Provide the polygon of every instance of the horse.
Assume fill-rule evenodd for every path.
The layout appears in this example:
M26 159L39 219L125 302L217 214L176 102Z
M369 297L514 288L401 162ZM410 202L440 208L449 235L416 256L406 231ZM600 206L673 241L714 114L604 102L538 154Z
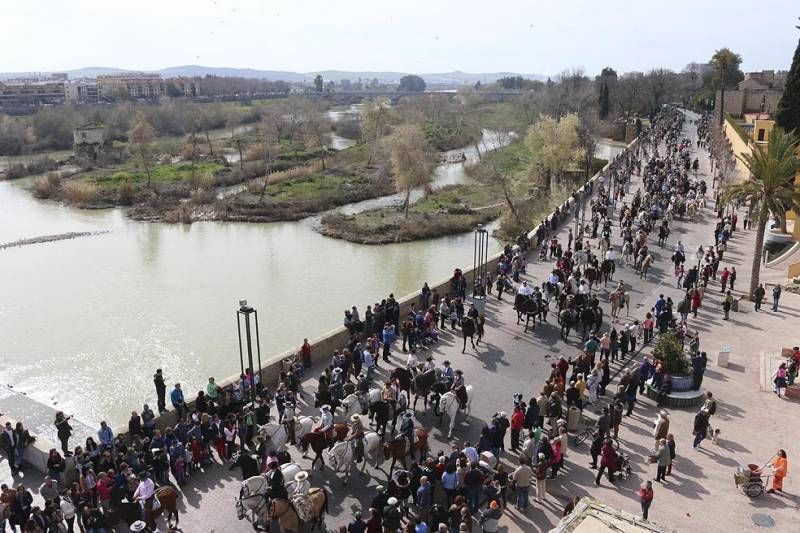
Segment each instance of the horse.
M259 475L251 477L242 482L240 490L239 496L236 500L235 505L238 520L243 520L249 513L250 521L253 525L254 529L258 530L258 522L262 523L267 527L269 522L268 512L269 498L268 489L269 485L265 477Z
M395 378L397 382L400 389L406 391L407 395L410 391L411 383L413 375L411 371L405 368L397 367L390 373L390 379Z
M370 403L370 419L372 424L372 419L374 418L375 431L380 433L381 439L383 439L388 422L391 418L391 405L387 401L380 399L377 401Z
M441 369L433 369L416 375L412 381L412 385L411 390L414 395L414 400L411 408L415 411L417 402L421 396L424 400L424 406L427 410L428 402L428 395L430 394L432 386L441 380Z
M594 308L589 307L585 307L582 311L580 317L581 322L582 326L582 339L586 340L587 333L587 329L589 333L591 333L596 321L596 317Z
M327 453L330 467L336 472L345 472L345 478L342 483L345 485L349 482L351 469L354 459L353 443L349 441L342 441L335 444ZM360 473L364 474L367 463L367 458L374 459L375 467L378 467L380 439L376 432L369 431L364 433L363 441L364 455L364 459Z
M573 309L565 308L559 312L558 320L561 327L560 336L566 343L571 330L577 325L577 312Z
M260 473L260 467L259 462L255 455L252 455L245 452L237 452L232 455L229 465L229 470L233 470L237 467L241 469L242 479L245 480L251 477L256 476Z
M601 274L604 283L604 287L606 287L609 280L613 281L613 276L615 272L615 263L612 259L607 259L602 262L601 267Z
M530 297L518 294L515 299L514 308L517 312L517 324L519 324L522 316L524 314L526 318L524 332L527 333L531 319L533 319L533 329L535 329L537 315L539 318L539 323L543 323L543 318L546 319L547 305L543 303L540 304Z
M345 397L341 402L341 406L344 410L344 418L348 420L355 414L362 414L362 407L358 396L354 393Z
M177 527L179 522L179 516L177 508L177 501L180 493L177 488L170 486L163 486L155 490L154 494L160 504L158 508L151 510L149 518L153 524L160 515L165 514L165 519L168 529ZM121 520L129 526L136 521L141 519L142 507L138 502L129 501L114 506L113 517L112 523L117 520ZM171 521L174 515L175 520L174 525Z
M613 291L609 296L609 300L611 304L611 315L613 319L618 319L620 310L624 307L626 310L626 317L630 312L630 297L627 292Z
M301 521L292 503L282 498L275 498L269 504L268 515L270 519L278 520L282 532L299 532L304 524ZM328 496L326 490L316 487L310 490L308 494L311 510L311 530L318 528L322 531L326 530L324 523L324 516L328 511Z
M475 323L471 317L463 316L461 323L461 327L463 339L463 344L462 353L465 353L467 339L468 337L472 346L473 350L475 350L474 336L476 331L476 327Z
M318 459L321 463L320 469L324 468L324 462L323 453L329 443L324 433L315 431L311 431L305 435L300 440L300 447L303 453L303 457L307 459L307 452L309 447L314 451L315 456L312 462L311 469L313 470ZM334 424L333 432L335 442L344 440L349 430L347 424Z
M259 434L266 440L267 440L272 444L272 448L276 450L283 450L288 440L288 435L284 425L281 423L276 423L268 422L268 423L258 427Z
M439 420L439 425L441 425L444 414L447 413L450 419L448 437L451 438L456 422L456 418L459 408L459 402L454 391L449 391L441 397L439 407L440 411ZM466 388L467 399L465 409L465 414L469 416L471 406L473 385L467 385Z

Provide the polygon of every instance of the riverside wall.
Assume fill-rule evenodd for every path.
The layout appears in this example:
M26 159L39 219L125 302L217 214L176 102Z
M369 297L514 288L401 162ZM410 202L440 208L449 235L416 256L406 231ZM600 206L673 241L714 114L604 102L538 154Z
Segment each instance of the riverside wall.
M349 337L348 330L342 325L314 339L309 339L312 349L312 364L317 367L328 362L334 350L341 349L345 346ZM262 383L267 384L276 383L284 366L284 360L291 358L299 352L295 349L282 352L266 358L259 369ZM37 436L37 440L26 449L25 460L38 471L45 472L48 453L51 448L61 449L60 447ZM399 298L400 316L404 316L408 311L412 303L419 303L420 295L419 290ZM176 424L176 415L174 411L170 411L156 417L156 427L162 429ZM448 294L450 287L450 277L430 284L431 291L436 289L440 295ZM64 481L69 483L75 480L77 476L72 459L68 458ZM228 386L239 379L239 373L217 382L220 387ZM613 161L612 160L588 181L595 184L600 176L607 171ZM461 268L467 280L471 281L474 267ZM118 427L113 429L116 436L123 436L127 435L127 427ZM486 266L496 263L500 256L500 252L487 258ZM638 138L627 145L624 151L617 156L637 147L639 142ZM540 223L527 233L529 239L534 239L541 225ZM575 200L571 196L565 202L569 210L574 209ZM191 400L188 404L190 411L195 402ZM3 423L9 418L0 418Z

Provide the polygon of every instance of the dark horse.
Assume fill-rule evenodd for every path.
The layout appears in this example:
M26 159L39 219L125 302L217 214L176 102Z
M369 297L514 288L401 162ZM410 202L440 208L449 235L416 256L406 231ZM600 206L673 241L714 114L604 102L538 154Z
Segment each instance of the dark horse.
M405 368L397 367L393 369L390 375L390 379L393 378L397 379L398 384L400 389L405 390L408 394L410 391L411 383L413 376L412 372Z
M573 309L564 308L566 309L561 310L559 314L559 323L561 327L560 335L563 340L567 341L570 332L577 324L577 312Z
M582 338L585 339L588 333L599 331L603 321L603 310L599 307L586 307L581 311L582 334Z
M414 400L412 405L412 409L415 410L418 399L422 397L424 401L424 406L426 410L428 406L428 396L431 392L433 385L440 381L441 371L434 369L416 375L412 382L412 391L414 394Z
M382 440L383 440L387 424L391 417L390 411L392 410L391 405L386 401L381 399L379 401L371 403L369 407L369 414L371 421L374 417L375 425L375 430L380 436Z
M316 431L312 431L303 436L300 442L300 447L304 458L307 458L307 452L309 447L314 451L315 455L311 465L312 471L318 459L321 464L320 468L324 468L324 460L322 452L334 442L343 441L349 430L347 424L334 424L333 435L333 439L329 442L324 433Z
M242 479L243 481L260 474L260 466L258 461L254 456L247 453L241 452L234 454L230 463L229 470L233 470L238 467L241 468Z
M151 527L159 515L164 513L168 528L177 527L179 520L177 505L179 494L178 490L174 487L170 486L164 486L156 489L155 494L159 501L160 507L150 512ZM134 522L141 519L141 507L139 503L133 502L115 504L110 522L121 520L129 526ZM174 516L174 524L170 523Z
M413 452L415 448L420 453L420 462L424 461L428 446L428 433L423 429L418 427L414 429L417 440L413 445L413 449L406 451L407 442L405 437L399 436L384 444L383 447L385 460L392 459L389 472L390 477L397 460L399 460L404 470L406 467L406 455L414 456Z
M515 299L514 308L518 315L517 324L519 324L523 314L526 318L524 331L526 334L532 319L532 329L535 329L537 315L539 319L539 325L546 321L547 308L547 304L542 303L538 303L533 299L524 295L518 294Z
M606 286L609 280L613 281L613 275L615 272L615 264L613 260L607 259L602 262L601 267L601 273L604 283L604 287Z
M461 325L463 340L463 344L462 353L465 353L467 338L470 340L473 350L475 349L474 336L476 331L476 327L475 323L471 317L465 316L462 320Z

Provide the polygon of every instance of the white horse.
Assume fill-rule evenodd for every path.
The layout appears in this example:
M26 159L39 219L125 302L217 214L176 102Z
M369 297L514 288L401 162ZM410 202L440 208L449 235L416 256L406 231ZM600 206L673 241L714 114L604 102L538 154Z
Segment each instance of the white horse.
M283 424L275 422L268 422L268 423L258 427L259 434L266 440L270 441L271 447L277 451L283 450L288 440L288 435Z
M306 416L301 416L296 418L295 427L295 432L296 442L300 442L300 441L307 433L311 432L314 425L314 421L313 418Z
M344 412L344 416L345 420L349 420L355 414L361 414L362 410L362 407L358 397L354 392L345 397L341 402L341 406Z
M239 497L236 502L237 517L242 519L249 514L251 523L255 526L257 522L269 525L268 510L269 506L268 497L268 482L264 476L253 476L242 482ZM303 470L297 463L286 463L280 467L288 494L292 494L296 484L295 475Z
M335 444L330 450L326 452L328 459L328 463L335 472L342 472L346 475L343 484L346 485L349 481L354 460L354 455L352 443L348 441L342 441ZM377 469L380 456L380 438L376 432L368 431L364 433L363 443L364 451L364 459L360 472L364 474L368 460L373 460Z
M459 408L459 403L455 393L453 391L449 391L441 397L439 405L440 414L440 424L445 413L447 413L450 421L449 426L448 438L452 438L452 434L456 423L456 418ZM466 386L467 397L467 401L465 409L465 414L469 417L470 412L473 388L471 384Z

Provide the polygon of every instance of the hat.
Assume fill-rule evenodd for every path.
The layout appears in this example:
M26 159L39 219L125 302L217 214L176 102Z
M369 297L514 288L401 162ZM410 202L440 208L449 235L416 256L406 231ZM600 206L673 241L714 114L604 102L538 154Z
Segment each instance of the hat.
M300 482L305 481L308 477L308 473L304 471L300 471L295 474L294 479L296 482Z
M539 459L543 459L545 458L545 454L543 453L539 453L538 456Z
M379 485L376 487L376 491L379 492L384 492L386 490L384 486L383 485Z
M296 406L293 402L289 401L285 401L284 404L284 408L295 408Z
M450 361L448 360L446 360L442 363L446 366L449 366L450 365Z
M342 373L342 368L338 367L337 367L333 369L333 373L335 374L339 374Z
M398 499L394 497L390 497L387 502L389 506L396 506L398 503Z
M410 419L414 416L412 412L408 411L406 411L403 415L404 418L406 419Z
M321 407L321 411L326 412L331 410L331 406L327 404L326 404L322 406Z
M129 526L129 530L134 533L136 533L144 531L146 527L146 523L145 522L141 520L137 520Z
M351 421L356 422L360 421L360 415L358 414L353 414L351 417Z
M139 473L138 477L141 479L146 479L149 477L147 472L145 471L143 471Z

